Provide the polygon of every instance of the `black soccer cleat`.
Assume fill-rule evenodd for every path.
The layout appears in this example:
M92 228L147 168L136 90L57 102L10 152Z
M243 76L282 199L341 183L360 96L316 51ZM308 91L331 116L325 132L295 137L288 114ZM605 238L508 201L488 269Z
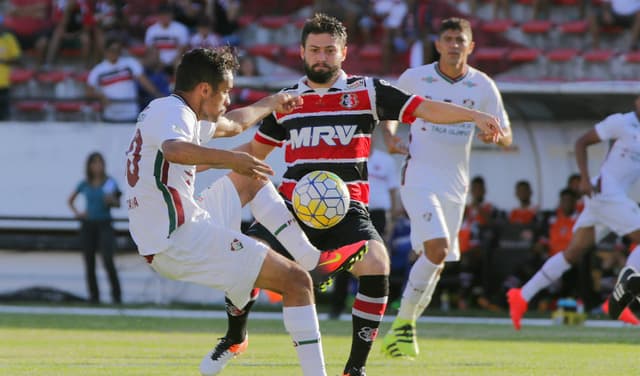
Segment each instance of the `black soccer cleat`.
M632 266L626 266L620 273L610 298L609 299L609 316L613 319L618 319L624 310L640 292L640 275Z

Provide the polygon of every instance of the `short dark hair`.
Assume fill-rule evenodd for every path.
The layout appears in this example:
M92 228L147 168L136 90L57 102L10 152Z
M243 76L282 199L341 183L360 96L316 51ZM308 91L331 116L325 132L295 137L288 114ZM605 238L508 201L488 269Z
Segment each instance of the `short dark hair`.
M566 195L568 195L575 199L578 199L578 196L575 191L572 190L568 188L563 188L560 193L560 197L562 197Z
M85 166L85 172L86 182L90 182L94 177L90 167L93 162L97 160L101 162L106 169L105 159L102 154L98 152L91 152L87 158ZM100 177L102 180L106 179L106 173L104 169Z
M476 176L472 179L471 184L475 185L476 184L480 184L484 186L485 184L484 178L481 176Z
M529 181L525 180L520 180L516 183L516 187L518 187L523 186L528 188L531 189L531 185L530 185Z
M567 180L567 184L571 184L569 183L573 180L577 180L580 181L581 179L581 175L577 173L574 173L570 175Z
M346 28L337 18L321 13L317 13L311 18L306 20L302 30L301 41L301 45L305 46L307 38L309 34L321 34L326 33L336 38L346 46L347 40L347 32Z
M184 54L176 70L175 90L180 91L189 91L193 89L200 83L204 82L209 83L215 90L224 79L224 75L228 72L232 72L238 69L238 64L235 53L231 47L226 46L212 49L208 48L196 48Z
M440 28L438 32L438 36L441 36L445 31L450 30L456 30L461 32L465 34L469 37L469 40L473 40L472 29L469 21L465 19L457 17L453 17L442 20Z
M106 38L104 45L105 50L108 50L111 46L115 44L119 44L121 46L119 47L124 47L124 43L122 39L123 38L113 36Z

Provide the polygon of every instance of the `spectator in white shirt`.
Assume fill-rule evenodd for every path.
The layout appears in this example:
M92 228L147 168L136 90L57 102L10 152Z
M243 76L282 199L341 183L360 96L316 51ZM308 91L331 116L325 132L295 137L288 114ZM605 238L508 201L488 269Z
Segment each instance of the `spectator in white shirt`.
M158 21L147 29L145 36L145 45L149 48L157 48L160 52L160 59L168 73L173 74L173 70L183 53L187 50L189 39L189 32L186 26L173 20L173 16L172 9L167 6L161 6L158 11Z
M191 37L189 45L191 49L198 48L212 48L220 46L224 44L222 38L212 30L212 26L210 21L207 17L203 17L198 20L196 28L196 33Z

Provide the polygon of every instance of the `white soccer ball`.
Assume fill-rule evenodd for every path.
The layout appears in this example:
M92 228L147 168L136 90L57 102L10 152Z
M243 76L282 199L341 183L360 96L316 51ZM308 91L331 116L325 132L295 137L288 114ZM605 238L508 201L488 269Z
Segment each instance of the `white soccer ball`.
M347 186L342 179L332 172L319 170L308 173L300 179L293 190L292 201L293 208L296 215L300 220L308 226L317 229L326 229L334 226L340 222L345 216L348 210L350 202L350 196Z

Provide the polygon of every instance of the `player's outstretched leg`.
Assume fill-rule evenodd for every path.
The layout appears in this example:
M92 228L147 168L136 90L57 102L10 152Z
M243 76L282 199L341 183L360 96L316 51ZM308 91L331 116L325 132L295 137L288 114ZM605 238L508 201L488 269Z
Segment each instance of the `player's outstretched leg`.
M383 340L383 347L382 351L389 356L399 358L415 358L419 352L416 336L416 325L415 321L398 318L396 318L393 323L389 331L385 336Z
M511 288L507 293L507 298L509 306L509 311L510 315L513 325L516 330L520 330L521 326L521 320L528 308L528 304L526 300L522 297L521 289L517 288Z
M619 319L625 310L632 301L636 294L633 293L631 289L638 291L638 282L640 275L632 266L627 266L620 272L615 286L608 302L608 311L610 317L614 319Z
M368 240L364 240L351 244L332 250L322 252L316 268L310 271L311 276L314 284L320 291L324 291L331 285L334 275L341 271L351 271L355 263L363 258L368 251Z

